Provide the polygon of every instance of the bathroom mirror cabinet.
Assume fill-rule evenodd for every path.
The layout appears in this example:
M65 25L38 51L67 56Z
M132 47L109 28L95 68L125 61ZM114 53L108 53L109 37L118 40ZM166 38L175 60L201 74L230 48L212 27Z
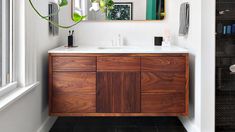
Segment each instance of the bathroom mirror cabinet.
M87 16L85 20L86 21L102 21L123 20L127 21L132 20L142 20L140 21L147 20L163 20L165 16L165 0L105 0L103 1L108 1L112 3L110 7L108 4L104 4L108 6L105 6L99 2L101 0L72 0L72 20L73 18L73 14L76 13L78 14Z

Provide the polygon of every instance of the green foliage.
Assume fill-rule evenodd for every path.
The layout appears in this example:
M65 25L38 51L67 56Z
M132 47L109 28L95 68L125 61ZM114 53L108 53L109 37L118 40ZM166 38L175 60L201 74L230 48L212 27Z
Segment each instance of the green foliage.
M81 22L85 17L86 19L86 16L82 16L77 13L74 13L73 16L73 20L75 23L71 25L67 26L61 25L50 20L49 21L49 17L53 16L58 15L60 8L60 7L67 6L68 4L68 0L61 0L61 1L58 6L59 8L57 12L48 16L45 16L40 13L35 7L32 2L32 0L29 0L29 2L34 11L36 12L38 16L52 24L57 27L64 28L70 28L76 25ZM106 13L108 10L112 10L114 8L114 4L113 0L91 0L91 2L96 2L100 4L100 9L101 11Z
M92 3L97 2L98 4L99 0L91 0Z
M65 6L69 3L68 2L67 0L62 0L58 7L59 7L58 11L56 13L52 14L48 15L50 16L45 16L43 15L37 10L32 2L32 0L28 0L32 8L36 13L38 16L47 21L53 25L57 27L67 29L72 27L76 25L82 21L86 16L82 16L78 14L73 14L73 20L75 23L71 25L61 25L57 23L54 23L56 22L50 20L49 17L53 16L58 15L60 8L60 7Z
M86 16L82 16L77 13L73 13L73 21L76 22L82 21L85 17L86 19Z
M68 5L68 1L66 0L61 0L61 4L60 2L59 5L60 7Z
M107 10L112 10L114 8L114 4L113 0L100 0L100 10L103 12L107 12Z

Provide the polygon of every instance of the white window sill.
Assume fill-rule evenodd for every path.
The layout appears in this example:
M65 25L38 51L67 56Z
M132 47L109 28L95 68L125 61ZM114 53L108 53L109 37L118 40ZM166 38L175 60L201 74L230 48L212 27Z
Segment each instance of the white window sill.
M0 97L5 95L11 91L12 91L17 88L17 82L12 82L14 83L11 83L5 86L0 88Z
M20 88L18 88L14 90L6 95L1 97L0 100L0 111L7 107L8 106L22 97L34 89L41 84L38 82L35 83L26 87Z

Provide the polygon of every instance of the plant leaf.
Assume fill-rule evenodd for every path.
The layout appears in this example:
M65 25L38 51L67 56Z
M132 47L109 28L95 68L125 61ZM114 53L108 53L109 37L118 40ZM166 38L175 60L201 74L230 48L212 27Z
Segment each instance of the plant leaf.
M82 21L86 16L82 16L77 13L73 13L73 21L76 22Z
M68 1L66 0L61 0L61 3L59 5L60 7L68 5Z

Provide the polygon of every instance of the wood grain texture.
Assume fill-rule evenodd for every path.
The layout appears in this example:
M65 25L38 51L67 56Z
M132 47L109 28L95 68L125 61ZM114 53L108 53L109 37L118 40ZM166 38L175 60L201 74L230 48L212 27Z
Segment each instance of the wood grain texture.
M166 116L186 116L185 113L159 113L161 112L157 113L156 112L154 113L50 113L50 116L54 116L67 117L75 117L73 116L80 117L149 117Z
M142 93L141 96L141 112L144 113L180 113L184 113L185 111L185 93Z
M53 68L53 71L96 71L96 57L53 57L53 66L52 64Z
M91 93L95 94L96 92L96 72L53 72L53 91L52 89L53 94L75 94L77 93L82 94Z
M52 113L92 113L96 112L96 98L95 94L80 94L74 95L69 94L65 95L53 95L52 102Z
M49 106L48 111L50 115L52 112L52 96L53 84L53 80L52 82L53 78L52 80L53 73L52 69L53 71L52 60L52 54L49 54L48 57L48 108Z
M97 70L100 71L140 71L140 58L138 57L98 57L97 60Z
M138 72L98 72L97 75L97 112L102 113L131 113L140 112L140 73Z
M165 72L174 71L178 71L185 72L186 67L185 63L186 65L185 57L142 57L141 60L141 70L144 71L161 71Z
M185 92L185 85L186 83L185 74L180 72L142 72L141 75L141 92L144 93L149 93L166 92Z
M48 70L49 76L49 114L53 116L95 116L99 117L102 116L107 117L118 116L116 117L125 116L188 116L189 92L189 55L185 53L167 54L125 54L127 53L117 54L49 54L49 72ZM110 69L102 71L103 75L99 77L99 75L96 58L104 58L139 58L139 68L134 70L129 70L134 67L129 65L125 61L122 63L117 62L114 66L110 65ZM53 62L55 57L64 58L83 58L83 60L76 64L72 64L72 68L69 68L70 64L62 63L65 67L61 69L55 69ZM94 77L91 73L95 74L97 71L97 82L104 80L104 83L97 84L97 91L90 87L95 84L90 82L92 79L95 83ZM184 77L184 88L177 87L183 84L182 83L183 75ZM129 72L134 72L133 76L123 74ZM133 86L133 82L139 82L137 86ZM68 74L63 74L70 72L75 74L71 76ZM85 73L78 75L74 75L78 72ZM124 68L118 68L121 64ZM66 61L69 63L73 63L73 61ZM55 85L55 81L57 89L54 89ZM140 88L140 82L142 82L141 87L141 91ZM98 92L100 88L103 92ZM101 112L98 112L98 108L100 108ZM78 85L79 89L74 88ZM98 102L100 107L96 106ZM123 79L128 80L126 83ZM82 83L87 81L88 84ZM145 58L147 58L147 62L146 64ZM59 62L56 66L60 66ZM85 81L81 81L83 77ZM139 90L135 88L139 86ZM107 113L103 111L107 109ZM79 64L85 64L82 66Z
M184 115L187 116L189 115L189 78L190 80L189 75L190 77L189 72L189 55L188 53L185 57L186 65L185 63L186 67L185 76L186 80L185 87L185 110Z
M113 89L112 84L113 86L112 79L112 73L104 72L106 73L100 72L98 72L97 75L97 92L96 96L97 104L97 109L96 109L98 113L109 113L113 112L113 106L112 108L113 100Z
M124 78L125 82L123 88L123 105L125 106L123 112L135 112L133 113L142 112L140 111L141 109L140 92L141 91L140 78L140 72L139 72L131 73L124 73Z

